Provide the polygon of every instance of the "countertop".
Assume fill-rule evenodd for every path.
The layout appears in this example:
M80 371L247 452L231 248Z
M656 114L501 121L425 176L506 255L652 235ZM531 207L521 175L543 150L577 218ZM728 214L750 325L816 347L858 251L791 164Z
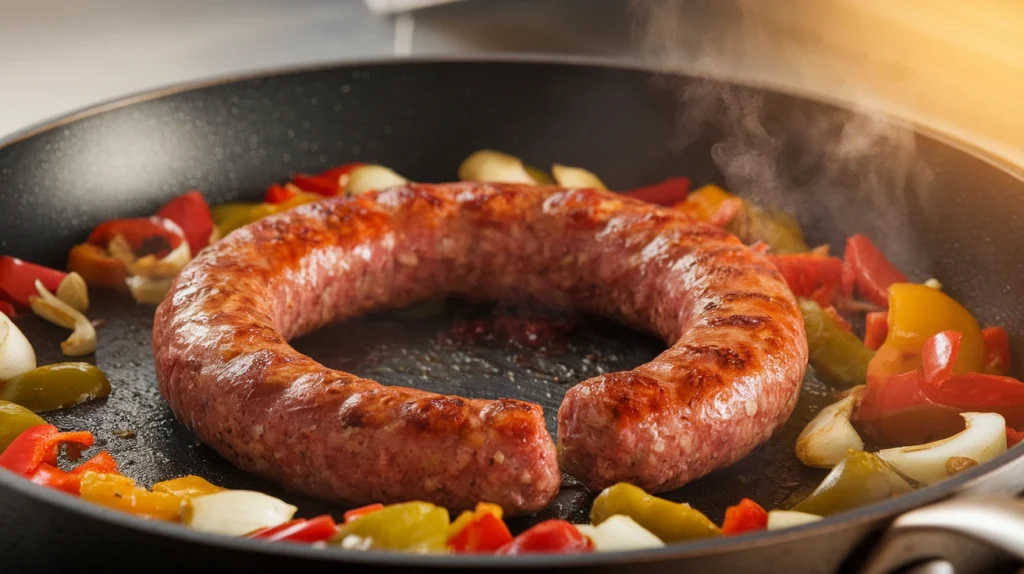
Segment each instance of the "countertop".
M641 62L770 85L889 113L969 141L1024 166L1024 26L1024 4L1010 0L983 0L967 3L933 0L790 0L783 4L748 0L459 0L400 14L376 14L361 0L0 0L0 137L79 108L125 94L181 82L287 66L379 57L506 52L584 55Z

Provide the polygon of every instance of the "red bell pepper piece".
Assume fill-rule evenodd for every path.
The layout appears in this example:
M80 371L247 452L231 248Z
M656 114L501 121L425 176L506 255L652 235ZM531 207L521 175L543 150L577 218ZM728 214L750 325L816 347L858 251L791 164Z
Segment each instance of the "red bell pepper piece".
M448 541L448 545L455 551L461 553L479 553L494 552L513 541L513 537L504 522L496 516L490 513L480 513L482 514Z
M63 443L72 443L87 447L93 445L94 437L90 432L82 431L61 433L54 425L40 425L24 430L0 455L0 467L24 476L28 476L44 463L55 466L57 462L58 446Z
M316 175L300 174L293 177L292 183L302 190L327 197L343 194L347 184L347 176L352 170L366 164L362 162L351 162L324 171Z
M582 553L591 552L593 548L591 541L569 522L558 519L552 519L540 523L523 532L496 551L496 555L518 555L530 553Z
M188 243L193 256L209 244L214 228L214 223L209 205L199 190L191 190L174 198L168 202L157 211L156 216L171 220L181 228Z
M944 332L927 339L922 352L923 369L892 376L869 376L864 395L852 418L860 431L866 438L885 446L901 446L924 443L950 436L963 428L961 412L994 412L1003 416L1007 425L1013 428L1024 428L1024 383L1009 377L978 373L952 374L952 366L959 352L960 338L958 333Z
M293 188L274 184L267 189L264 199L264 203L277 204L286 201L298 194Z
M884 342L888 334L888 326L887 322L888 314L886 311L867 312L864 341L865 345L872 350L877 350Z
M927 339L922 349L922 368L925 380L934 385L940 385L948 381L953 372L953 366L957 357L962 339L962 334L954 331L943 331Z
M337 525L331 516L325 514L311 519L296 519L275 527L264 528L248 534L247 538L259 539L271 541L285 541L309 543L326 541L337 532Z
M343 522L346 524L373 512L383 509L383 504L378 503L368 505L350 510L344 513L343 518Z
M652 185L635 188L624 192L624 194L636 199L663 206L672 206L684 200L690 191L690 179L686 177L673 177Z
M10 303L4 300L0 300L0 313L12 318L16 316L16 310L14 306Z
M998 375L1005 375L1009 372L1010 364L1010 345L1008 333L1001 327L986 327L981 331L985 350L985 362L987 372Z
M906 276L890 262L885 257L875 244L866 236L858 234L848 238L845 250L844 265L849 268L846 272L847 277L853 276L858 291L867 301L888 309L888 288L894 283L907 282Z
M0 295L11 301L25 306L29 306L29 297L39 295L34 285L37 278L50 292L56 292L61 282L67 274L65 272L30 263L11 256L0 256ZM9 316L14 313L11 306L12 313L3 312Z
M184 232L178 224L166 217L150 216L152 217L119 219L107 221L95 227L86 242L99 247L106 248L115 236L122 235L131 247L134 254L139 257L152 254L158 258L164 257L186 240Z
M1024 440L1024 432L1018 431L1008 426L1006 428L1007 448L1011 448L1015 446Z
M80 484L81 476L66 472L47 463L42 463L28 478L33 483L52 488L77 496L80 491Z
M796 297L811 298L824 307L829 306L836 295L837 290L841 289L843 264L841 260L835 257L824 257L810 254L798 253L799 254L767 255L768 259L781 273L790 289Z
M727 508L722 528L722 533L728 535L734 535L767 528L768 514L765 509L750 499L744 498L736 505Z
M80 475L90 471L105 474L119 474L119 472L116 460L106 451L101 451L85 462L75 467L70 473Z

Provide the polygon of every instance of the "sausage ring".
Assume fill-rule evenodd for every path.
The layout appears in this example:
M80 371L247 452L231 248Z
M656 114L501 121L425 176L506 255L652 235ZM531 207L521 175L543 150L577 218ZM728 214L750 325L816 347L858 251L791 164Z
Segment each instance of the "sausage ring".
M796 403L807 360L807 343L795 300L776 268L725 231L674 212L606 191L497 184L457 183L437 185L415 184L304 205L241 228L199 253L182 271L155 313L153 345L159 389L177 418L207 444L236 465L299 492L354 504L421 499L459 510L484 500L500 504L510 515L537 511L553 501L561 482L560 467L595 490L625 480L654 493L672 489L745 456L789 417ZM663 354L631 371L601 375L570 388L558 413L558 449L547 431L540 406L514 399L478 400L389 386L325 367L294 350L286 341L330 323L440 295L479 300L518 300L593 313L658 335L670 346Z

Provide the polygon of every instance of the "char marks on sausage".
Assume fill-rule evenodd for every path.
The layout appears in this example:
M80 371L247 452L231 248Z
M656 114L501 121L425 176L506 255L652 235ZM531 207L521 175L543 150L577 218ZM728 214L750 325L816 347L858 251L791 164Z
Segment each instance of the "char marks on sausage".
M422 499L460 510L483 500L498 503L511 515L536 511L550 503L561 484L559 466L594 489L626 480L653 492L672 489L741 458L768 437L793 411L808 356L802 322L791 293L773 267L726 232L674 212L607 192L497 184L408 185L350 198L333 198L262 219L205 248L181 273L155 315L153 342L159 387L176 416L202 440L239 467L310 495L357 504ZM389 386L325 367L294 350L287 341L326 324L440 295L479 300L516 300L593 313L657 334L670 346L662 355L632 371L597 376L570 389L558 413L558 450L547 432L540 406L512 399L477 400Z

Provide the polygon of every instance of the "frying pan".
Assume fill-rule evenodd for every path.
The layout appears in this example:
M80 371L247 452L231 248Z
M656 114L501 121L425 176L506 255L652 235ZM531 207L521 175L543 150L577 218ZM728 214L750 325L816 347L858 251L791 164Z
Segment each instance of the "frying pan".
M542 167L555 162L594 168L612 189L625 189L679 175L726 185L741 195L788 209L798 216L811 243L843 248L845 237L857 231L871 236L914 281L934 277L985 324L1004 325L1015 342L1024 334L1024 267L1012 254L1024 251L1024 181L1009 168L958 142L875 121L831 104L757 87L602 62L518 58L376 61L276 72L143 94L90 109L16 136L0 148L0 252L46 264L64 267L68 249L103 219L149 215L168 198L196 187L213 203L259 198L268 184L354 160L382 163L417 181L452 181L459 162L477 148L501 149ZM939 542L935 523L951 523L968 538L981 539L997 524L1004 536L989 541L1012 551L1024 537L1012 494L1024 489L1024 450L1020 447L938 485L794 529L617 554L527 556L506 560L483 556L431 556L326 550L204 535L177 526L133 519L0 473L0 551L6 571L39 572L65 567L179 572L199 564L229 564L243 572L290 568L298 571L549 568L603 571L780 571L881 571L904 562L945 556L956 563L978 565L978 545ZM510 396L535 401L546 409L550 430L562 394L571 384L604 370L630 368L653 357L664 347L645 334L582 317L547 350L492 340L452 339L459 323L511 312L447 302L432 313L385 312L331 327L292 343L322 363L384 382L476 397ZM149 340L154 308L94 290L90 318L103 320L95 360L115 386L110 398L46 416L62 429L89 429L142 485L193 472L230 488L255 488L298 504L302 516L328 511L338 516L345 508L289 493L235 469L195 439L174 417L157 393ZM726 506L745 496L782 505L812 489L823 473L799 466L791 452L795 435L816 409L829 402L828 389L810 373L798 411L788 425L746 459L665 496L692 503L718 522ZM513 520L514 531L552 515L583 521L592 496L568 479L556 503L539 515ZM31 316L17 320L36 347L40 365L63 360L58 344L67 333ZM863 128L874 126L866 145L850 147ZM988 550L985 565L1009 556ZM964 496L1002 494L995 501ZM1013 364L1024 361L1018 344Z

